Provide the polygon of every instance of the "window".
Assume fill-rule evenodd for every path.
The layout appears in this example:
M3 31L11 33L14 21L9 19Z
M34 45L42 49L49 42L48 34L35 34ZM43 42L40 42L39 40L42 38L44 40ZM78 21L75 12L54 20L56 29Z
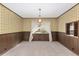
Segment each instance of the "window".
M70 22L72 23L67 23L66 26L66 34L76 36L78 36L78 22Z
M70 23L70 27L69 31L70 35L74 35L74 23Z

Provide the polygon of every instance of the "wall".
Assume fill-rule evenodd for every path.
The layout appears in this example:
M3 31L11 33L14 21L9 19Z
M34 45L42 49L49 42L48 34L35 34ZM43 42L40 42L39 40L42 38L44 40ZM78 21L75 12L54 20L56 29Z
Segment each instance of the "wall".
M0 6L0 25L1 23L1 4ZM1 24L0 26L0 34L1 32Z
M23 19L23 20L15 14L6 8L4 6L0 5L0 25L1 23L0 28L0 34L7 33L17 32L24 31L30 31L31 29L31 25L32 21L31 20L33 19ZM57 19L49 19L47 20L51 20L51 30L54 31L65 32L66 31L65 26L66 23L79 20L79 5L76 6L66 13L60 17L58 18L60 19L55 20ZM58 25L58 23L59 23L59 24Z
M31 30L32 19L23 19L23 31L30 32Z
M74 21L78 21L79 19L79 3L78 5L74 7L69 11L65 13L65 14L60 17L59 16L58 23L59 23L58 26L58 31L61 32L66 32L66 26L65 28L66 23L73 22Z
M18 16L14 13L6 8L0 4L0 53L4 53L2 52L6 51L16 45L18 44L16 43L19 43L24 38L24 40L28 40L29 38L29 34L31 30L32 19L23 19ZM71 50L72 50L78 54L79 54L79 38L67 36L65 33L66 31L65 24L73 21L78 21L79 19L79 4L73 8L69 11L67 12L57 19L47 19L51 21L51 25L52 35L53 40L59 39L59 43L60 42L64 45ZM18 32L19 33L14 33L14 32ZM58 39L57 37L58 35ZM23 31L25 32L22 32ZM7 34L8 33L10 34ZM23 36L24 34L24 37Z
M79 36L75 36L70 36L66 34L66 23L74 22L77 21L78 23L78 35L79 35L79 4L77 4L77 5L67 12L61 16L60 16L58 20L57 18L58 24L58 41L68 48L69 49L79 55Z
M51 31L53 32L57 32L58 30L58 24L57 19L51 19L51 24L50 22L51 26Z
M36 20L34 19L23 19L23 26L24 36L24 40L27 40L28 42L30 33L31 30L32 20ZM51 29L52 35L53 40L55 41L57 39L57 35L58 27L57 19L50 19L52 18L48 19L47 20L49 20L50 22ZM46 20L47 19L44 19L42 20Z
M14 13L6 8L2 5L0 3L0 34L10 33L17 32L21 32L22 30L22 18L19 17Z
M23 31L31 31L32 20L34 19L23 19ZM51 21L50 25L51 27L51 31L57 31L58 29L58 25L56 24L58 24L56 19L47 19ZM43 20L45 20L44 18Z
M42 22L40 27L38 26L39 24L38 19L34 19L33 21L32 19L32 29L31 27L32 31L31 29L30 40L28 41L32 41L33 37L32 39L33 34L31 33L35 33L35 32L40 30L40 31L44 32L44 31L48 33L49 35L49 41L52 41L51 33L50 22L51 20L46 19L42 19Z
M0 55L4 53L19 43L23 40L23 34L22 32L23 28L23 24L22 26L23 23L22 18L18 16L13 12L6 8L2 5L0 3Z

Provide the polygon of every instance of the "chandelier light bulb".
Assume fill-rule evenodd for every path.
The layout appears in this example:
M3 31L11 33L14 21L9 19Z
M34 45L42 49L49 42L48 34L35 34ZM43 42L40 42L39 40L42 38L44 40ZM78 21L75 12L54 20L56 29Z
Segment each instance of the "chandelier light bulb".
M39 19L39 23L43 22L41 21L43 20Z

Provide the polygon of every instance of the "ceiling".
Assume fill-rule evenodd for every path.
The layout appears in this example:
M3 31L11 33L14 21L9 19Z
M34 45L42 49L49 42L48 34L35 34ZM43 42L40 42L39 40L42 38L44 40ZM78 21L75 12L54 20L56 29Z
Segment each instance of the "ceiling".
M75 3L1 3L8 8L13 11L17 14L24 18L39 18L39 8L41 9L40 13L41 11L41 18L57 18L58 17L65 12L71 8L75 5L77 4Z

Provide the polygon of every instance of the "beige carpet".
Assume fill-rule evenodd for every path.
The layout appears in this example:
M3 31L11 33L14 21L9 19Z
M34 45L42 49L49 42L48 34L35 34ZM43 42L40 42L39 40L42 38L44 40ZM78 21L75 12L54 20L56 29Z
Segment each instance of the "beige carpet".
M31 42L27 42L25 41L19 44L15 47L10 50L6 53L1 56L76 56L76 54L75 54L69 50L59 43L58 42L54 42L40 41L34 41L30 43Z

